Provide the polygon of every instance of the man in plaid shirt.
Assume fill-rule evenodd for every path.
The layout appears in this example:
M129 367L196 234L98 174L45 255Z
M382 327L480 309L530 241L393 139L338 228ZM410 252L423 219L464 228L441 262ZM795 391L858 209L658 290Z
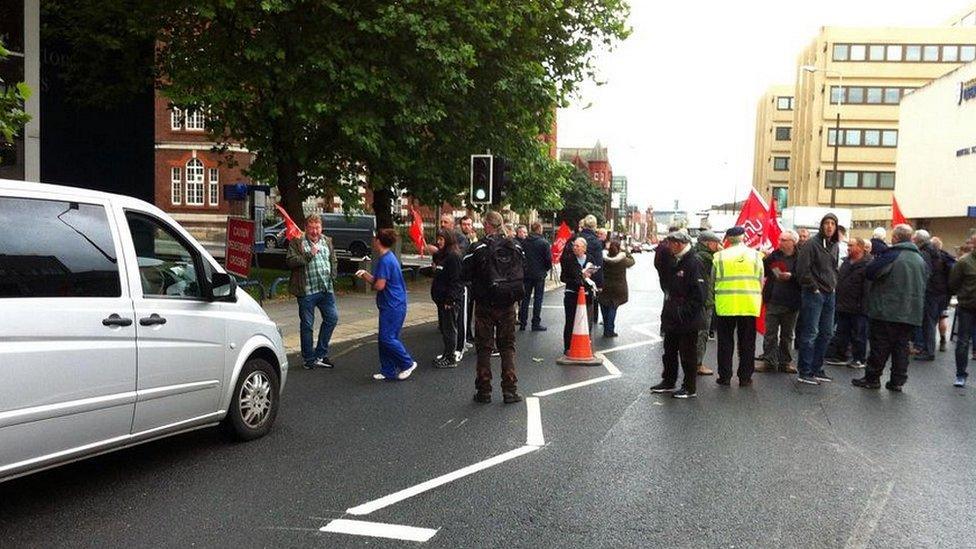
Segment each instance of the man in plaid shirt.
M301 349L305 369L320 368L333 368L334 366L328 355L329 345L332 334L338 322L338 314L334 293L334 282L337 271L337 263L332 240L322 234L322 220L318 214L308 215L305 221L305 233L303 237L293 239L289 244L286 257L286 264L292 271L288 289L297 299L299 309ZM313 348L313 331L315 315L315 309L319 309L322 319L317 345Z

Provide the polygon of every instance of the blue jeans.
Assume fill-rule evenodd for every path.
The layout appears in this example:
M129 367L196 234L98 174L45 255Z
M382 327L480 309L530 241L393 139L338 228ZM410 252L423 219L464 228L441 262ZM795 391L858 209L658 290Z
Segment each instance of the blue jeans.
M378 343L381 372L387 379L394 379L398 373L411 367L413 363L413 359L399 339L402 326L406 316L407 310L405 306L400 308L380 308L379 313L379 326Z
M864 363L866 359L868 331L868 319L866 315L853 313L837 312L836 331L832 344L834 358L847 359L847 347L850 346L853 361Z
M967 369L970 345L976 337L976 310L966 309L962 307L956 307L956 321L957 331L955 347L956 375L964 378L968 376Z
M922 326L916 329L914 341L915 347L920 350L920 356L931 356L935 354L936 348L936 332L941 312L947 308L948 304L948 300L947 296L926 294L924 301L924 306Z
M814 292L804 289L801 295L801 314L803 321L799 334L799 345L798 374L805 376L811 376L822 371L824 357L833 334L835 303L835 293Z
M525 278L523 282L525 295L520 305L519 316L518 322L523 327L527 325L529 301L531 295L533 302L533 315L531 321L532 326L541 326L541 313L545 291L545 277L540 278Z
M600 309L603 316L603 332L604 336L615 333L615 322L618 306L614 304L600 304Z
M334 294L330 292L320 292L297 298L299 308L300 324L301 355L306 364L318 359L328 357L329 344L334 330L338 322L338 314ZM315 309L318 309L322 317L322 322L316 347L313 351L313 332L315 316Z

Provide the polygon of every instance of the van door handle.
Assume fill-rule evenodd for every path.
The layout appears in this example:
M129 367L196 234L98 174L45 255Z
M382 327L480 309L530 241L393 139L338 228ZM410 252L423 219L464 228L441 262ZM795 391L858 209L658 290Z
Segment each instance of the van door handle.
M153 313L148 317L144 317L139 320L140 325L144 326L161 325L167 322L166 318L162 317L155 313Z
M123 318L119 315L114 313L109 316L109 317L102 320L102 324L105 326L116 327L126 327L132 325L132 319L128 318Z

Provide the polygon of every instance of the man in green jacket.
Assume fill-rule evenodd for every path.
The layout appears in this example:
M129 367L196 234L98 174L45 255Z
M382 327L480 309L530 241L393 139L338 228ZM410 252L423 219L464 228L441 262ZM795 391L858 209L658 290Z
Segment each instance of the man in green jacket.
M967 242L970 252L960 258L950 272L948 284L950 293L957 295L956 319L957 335L955 355L956 363L956 379L953 386L964 387L968 375L967 368L969 348L976 323L976 232L974 232Z
M702 272L704 277L705 299L703 310L704 327L699 332L697 338L697 375L707 376L714 374L713 370L703 365L703 360L706 349L714 308L714 292L712 274L713 255L721 249L721 240L712 231L701 231L698 236L698 241L694 251L702 263L703 267Z
M888 390L900 392L906 380L909 360L909 343L916 329L922 324L928 273L928 267L919 250L912 241L913 228L906 224L899 224L893 231L892 246L877 257L867 266L865 276L872 284L868 296L867 313L869 318L870 340L870 352L864 377L851 380L853 385L868 389L878 389L885 364L890 356L892 365L889 381L884 385Z
M304 369L335 367L328 355L330 339L338 321L338 314L334 292L334 283L338 269L336 256L331 238L322 235L322 220L318 214L308 215L305 221L305 235L289 242L286 258L286 264L292 271L288 289L297 299L299 309L301 349ZM320 312L322 319L317 345L313 348L313 332L316 308Z

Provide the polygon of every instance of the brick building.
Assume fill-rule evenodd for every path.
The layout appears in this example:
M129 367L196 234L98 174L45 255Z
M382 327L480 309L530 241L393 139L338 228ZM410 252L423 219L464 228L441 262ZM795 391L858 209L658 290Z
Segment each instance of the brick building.
M598 140L592 148L559 148L559 160L568 162L589 173L592 181L603 190L609 192L613 176L613 171L609 159L607 150Z

